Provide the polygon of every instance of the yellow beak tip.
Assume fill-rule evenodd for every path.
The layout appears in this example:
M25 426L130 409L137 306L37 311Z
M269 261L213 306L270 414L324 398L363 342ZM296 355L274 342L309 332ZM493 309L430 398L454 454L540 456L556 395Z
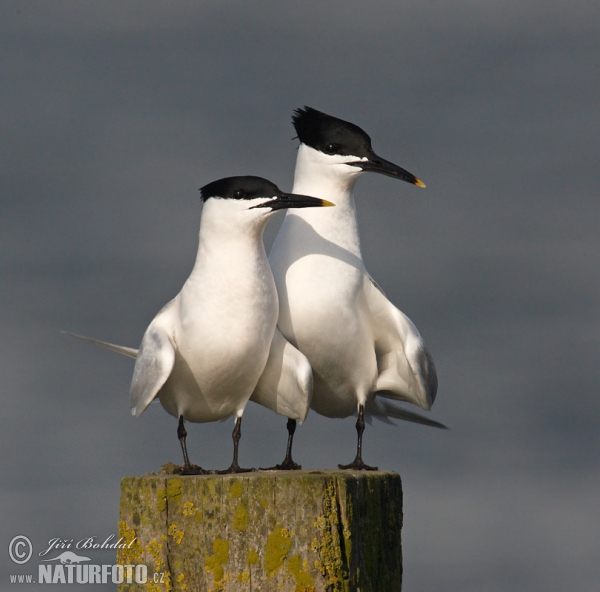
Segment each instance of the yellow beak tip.
M426 186L421 180L417 179L416 180L415 185L422 188L425 188Z

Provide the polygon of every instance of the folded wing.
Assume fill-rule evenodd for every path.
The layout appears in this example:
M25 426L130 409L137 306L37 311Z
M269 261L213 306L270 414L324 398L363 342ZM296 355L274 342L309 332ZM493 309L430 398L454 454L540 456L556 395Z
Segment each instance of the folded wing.
M131 405L131 412L133 416L139 416L154 399L170 375L175 361L175 351L166 331L155 323L156 319L152 322L144 335L137 357L130 389Z
M368 276L365 281L365 292L372 319L379 376L376 385L376 395L414 404L429 411L435 399L437 391L437 376L433 361L418 331L408 317L390 303L375 282Z
M298 419L302 424L308 413L312 397L312 370L307 358L284 338L280 331L276 327L266 366L255 388L250 400L260 404L274 411L291 419Z

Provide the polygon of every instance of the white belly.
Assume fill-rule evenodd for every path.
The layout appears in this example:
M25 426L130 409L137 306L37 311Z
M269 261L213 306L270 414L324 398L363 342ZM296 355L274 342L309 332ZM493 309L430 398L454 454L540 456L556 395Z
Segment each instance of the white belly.
M313 368L314 384L312 408L319 413L331 417L345 417L356 413L358 403L364 404L372 394L377 377L377 368L372 333L362 291L364 276L363 270L338 259L322 255L308 255L298 260L289 267L283 282L276 274L280 303L279 327L283 334L306 355Z
M256 292L254 301L243 297L223 302L212 302L188 308L197 312L192 315L180 314L181 322L174 335L177 351L174 369L158 395L166 411L175 416L183 415L184 419L195 422L207 422L221 420L243 411L265 367L277 321L278 308L274 284Z

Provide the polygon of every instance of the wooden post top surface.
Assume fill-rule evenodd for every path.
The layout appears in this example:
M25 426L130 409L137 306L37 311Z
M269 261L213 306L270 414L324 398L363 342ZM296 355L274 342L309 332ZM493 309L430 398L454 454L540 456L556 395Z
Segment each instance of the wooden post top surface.
M122 479L144 479L177 477L185 479L238 479L243 478L258 479L265 478L269 479L282 477L294 479L312 477L316 479L338 477L343 479L354 478L365 478L387 476L394 476L399 478L399 474L393 471L386 471L382 470L372 471L361 471L341 469L331 469L283 470L258 470L249 472L230 474L186 475L181 475L179 471L181 467L172 463L167 463L157 472L149 472L138 476L134 475L125 477Z
M357 590L396 591L401 589L402 566L401 543L402 513L402 487L399 474L388 471L307 470L295 471L262 471L229 475L181 476L174 465L166 465L161 472L122 479L119 534L129 546L119 550L118 563L125 565L147 565L148 581L136 588L135 582L122 586L122 590L183 590L247 592L276 590L293 591Z

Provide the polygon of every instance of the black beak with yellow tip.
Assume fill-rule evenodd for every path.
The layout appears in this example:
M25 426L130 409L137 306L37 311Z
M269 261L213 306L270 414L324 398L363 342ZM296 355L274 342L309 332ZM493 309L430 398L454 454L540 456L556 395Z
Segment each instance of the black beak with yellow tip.
M265 207L269 207L273 210L292 208L321 207L328 207L336 205L331 202L318 198L303 195L280 192L280 193L270 200L254 207L254 208Z
M391 162L380 157L373 152L366 160L352 162L346 163L359 168L366 172L373 172L378 173L407 182L422 188L427 187L421 180L409 172Z

